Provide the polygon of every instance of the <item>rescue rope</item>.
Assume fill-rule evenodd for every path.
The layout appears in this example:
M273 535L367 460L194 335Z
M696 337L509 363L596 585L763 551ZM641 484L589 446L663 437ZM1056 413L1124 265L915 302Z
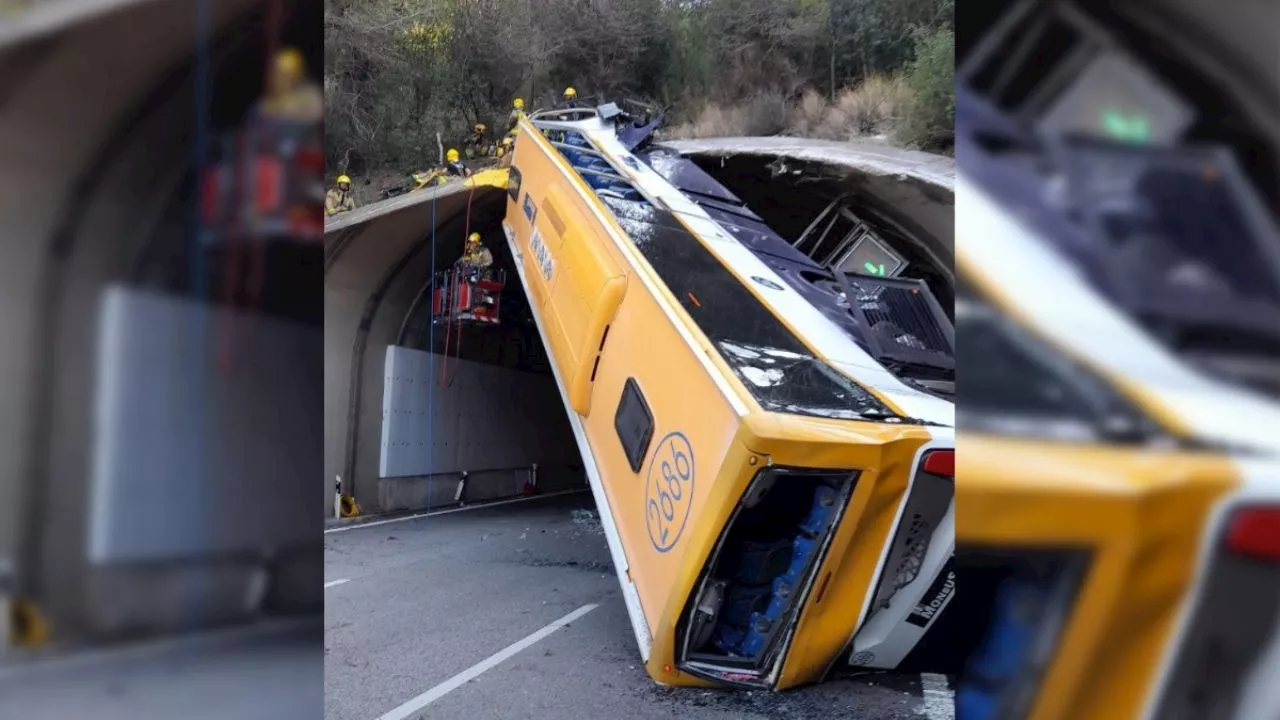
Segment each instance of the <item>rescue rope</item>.
M456 378L457 371L460 360L461 345L461 341L464 324L460 321L459 321L455 355L454 374L449 377L446 387L451 387L453 382ZM474 291L473 293L473 300L474 298Z
M248 247L241 241L243 203L255 201L255 195L244 191L249 188L256 188L255 163L246 159L246 154L256 156L258 149L257 124L251 119L246 127L242 127L236 132L231 167L231 176L227 206L231 215L225 239L223 302L234 308L238 289L244 289L249 309L259 309L266 279L266 249L262 238L251 232L245 233ZM265 32L266 61L263 67L263 93L268 92L273 60L280 44L282 7L281 0L272 0L269 6ZM223 374L229 374L233 368L235 353L235 326L232 313L224 313L219 324L219 360ZM241 280L247 280L247 287L240 288ZM248 272L241 272L246 264ZM201 52L207 56L207 47Z
M448 364L448 355L453 323L452 316L456 302L456 267L447 271L447 280L443 297L443 301L446 324L446 334L442 365L442 371L439 384L443 385L446 383ZM433 229L433 252L434 250L434 227Z
M237 132L231 150L230 175L224 204L231 216L218 219L226 221L225 237L221 239L224 246L222 304L233 305L239 264L239 225L235 221L237 209L242 200L244 137ZM218 364L224 376L232 372L234 343L234 325L231 313L217 313ZM197 52L198 66L199 103L208 103L209 79L207 36L208 10L205 3L200 3L200 44ZM201 112L201 130L197 134L197 141L201 146L197 171L203 183L205 175L204 151L209 141L206 133L207 110ZM197 270L198 293L202 302L206 300L204 268ZM196 255L203 255L205 248L199 247ZM220 183L222 177L214 181Z
M233 153L231 163L231 182L228 191L228 205L232 214L231 221L227 223L227 230L225 239L223 303L229 306L234 306L237 284L240 277L241 251L239 233L240 226L235 211L243 200L242 190L245 182L243 157L246 143L242 132L236 132ZM219 359L222 372L225 376L232 371L234 356L234 332L235 328L232 312L220 313L220 328Z
M456 306L456 292L460 282L458 276L458 262L449 272L450 279L449 286L451 293L446 295L446 300L449 304L446 315L447 323L447 331L441 381L447 387L451 387L453 380L448 373L450 338L452 334L453 316ZM470 233L470 218L475 186L473 182L469 189L465 217L463 251L464 256ZM455 376L460 358L462 330L463 323L459 319L455 355L455 362L454 366ZM433 236L433 250L434 248L434 234Z
M248 251L250 266L249 270L248 307L253 310L261 309L263 291L263 287L266 282L266 259L267 253L266 242L267 238L255 234L249 238L250 244ZM268 15L265 31L266 37L267 63L264 67L263 83L262 87L269 93L269 84L276 53L280 46L282 6L281 0L272 0L268 7ZM256 156L260 149L254 146L251 151ZM256 163L250 163L255 170L256 181ZM278 139L273 137L271 142L278 143Z
M434 457L434 389L428 384L424 383L427 387L428 399L427 431L428 435L428 473ZM429 316L428 339L428 373L434 377L434 337L435 313L434 296L437 288L432 286L432 304ZM432 200L431 262L431 281L434 285L437 280L436 249L436 198L433 193ZM427 493L427 510L430 511L430 493Z

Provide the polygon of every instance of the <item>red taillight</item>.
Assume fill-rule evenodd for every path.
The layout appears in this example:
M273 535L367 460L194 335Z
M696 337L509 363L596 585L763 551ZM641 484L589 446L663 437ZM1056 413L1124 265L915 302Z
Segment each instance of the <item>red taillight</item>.
M1226 535L1226 545L1232 552L1265 560L1280 561L1280 507L1257 507L1238 510L1231 519Z
M937 451L928 452L924 457L921 464L921 469L932 474L948 477L954 477L954 450L941 450Z

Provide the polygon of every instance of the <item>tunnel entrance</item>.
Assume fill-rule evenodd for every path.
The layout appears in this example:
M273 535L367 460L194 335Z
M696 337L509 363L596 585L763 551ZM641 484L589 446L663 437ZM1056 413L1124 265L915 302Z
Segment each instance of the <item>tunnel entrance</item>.
M568 418L500 225L507 195L496 187L455 185L429 189L393 198L334 221L326 231L326 498L332 516L332 480L336 475L366 514L414 511L585 487L585 477ZM500 324L432 322L433 281L457 261L471 232L477 232L508 280L502 290Z
M199 23L194 4L128 3L66 20L58 34L34 50L45 80L18 87L6 100L11 132L28 143L35 166L58 167L24 189L40 196L35 202L13 194L11 223L24 230L22 284L7 283L8 303L32 318L34 342L14 343L31 412L23 419L21 452L1 453L22 463L12 501L18 546L14 588L44 615L57 643L157 633L243 619L270 610L314 610L323 601L316 580L321 556L314 552L315 514L295 501L317 469L315 435L323 379L316 356L323 324L314 310L320 298L319 244L275 243L265 249L261 303L220 302L209 276L223 280L218 259L201 244L194 180L201 152L220 130L237 125L260 93L271 42L298 47L313 69L321 65L320 18L291 1L277 4L275 22L259 2L217 3ZM219 334L243 331L237 373L226 373L215 358ZM153 39L122 54L117 39L129 31ZM94 87L95 106L90 113L70 95ZM289 458L282 469L261 461L264 456ZM235 514L224 511L228 497L242 498Z
M383 421L378 478L378 507L383 511L412 510L554 492L585 486L585 477L547 354L500 226L501 216L493 211L472 216L472 226L462 228L459 239L477 231L494 258L494 269L504 272L508 280L501 291L499 324L487 324L433 316L432 297L445 269L455 266L463 247L454 237L437 238L431 271L409 305L394 342L386 347L386 381L383 391Z

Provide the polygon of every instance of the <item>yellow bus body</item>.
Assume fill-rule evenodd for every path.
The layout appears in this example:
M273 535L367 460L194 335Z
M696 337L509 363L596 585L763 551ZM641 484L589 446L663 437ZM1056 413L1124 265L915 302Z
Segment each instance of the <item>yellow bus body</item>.
M677 669L676 627L717 541L756 472L769 466L858 471L860 476L818 572L814 590L804 602L788 655L771 687L778 690L819 680L836 661L857 628L907 489L913 461L932 436L919 427L779 414L762 410L596 196L541 133L525 119L516 142L504 229L554 366L586 463L594 465L600 487L593 487L601 512L610 514L627 565L619 579L634 586L651 646L638 630L649 675L661 684L705 687L714 681ZM658 456L667 437L690 448L694 490L676 501L674 524L657 515L646 490L660 472ZM615 412L629 379L640 387L653 415L652 441L642 467L634 472L615 429Z
M1029 720L1070 720L1076 718L1140 718L1158 690L1161 668L1175 648L1180 622L1194 601L1208 525L1220 503L1241 486L1241 473L1225 449L1159 449L1130 446L1046 441L969 432L962 429L963 449L957 461L957 544L965 549L1082 548L1091 552L1093 559L1035 698ZM1173 438L1195 440L1187 422L1138 377L1130 377L1090 360L1059 342L1018 306L1014 294L969 253L963 241L957 248L957 271L982 299L1036 337L1106 381Z
M957 543L963 548L1084 548L1093 558L1027 720L1070 720L1076 718L1140 718L1196 576L1204 528L1214 505L1235 486L1233 468L1222 455L1079 445L961 432L963 451L958 454Z

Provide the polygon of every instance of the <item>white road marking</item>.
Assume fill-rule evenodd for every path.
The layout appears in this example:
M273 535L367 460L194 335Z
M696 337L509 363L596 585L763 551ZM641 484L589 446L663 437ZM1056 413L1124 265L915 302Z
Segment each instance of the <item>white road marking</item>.
M945 675L930 673L921 673L921 680L923 705L922 711L929 720L954 720L955 715L954 704L954 693L949 687Z
M588 604L574 611L451 678L379 717L378 720L404 720L441 698L510 658L598 607L598 604Z
M340 579L332 581L324 583L324 589L327 589L349 582L349 579Z
M588 492L590 488L577 489L491 502L482 503L461 507L415 514L403 517L354 524L325 530L324 534L334 533L406 521L426 517L431 517L510 504L566 495Z

